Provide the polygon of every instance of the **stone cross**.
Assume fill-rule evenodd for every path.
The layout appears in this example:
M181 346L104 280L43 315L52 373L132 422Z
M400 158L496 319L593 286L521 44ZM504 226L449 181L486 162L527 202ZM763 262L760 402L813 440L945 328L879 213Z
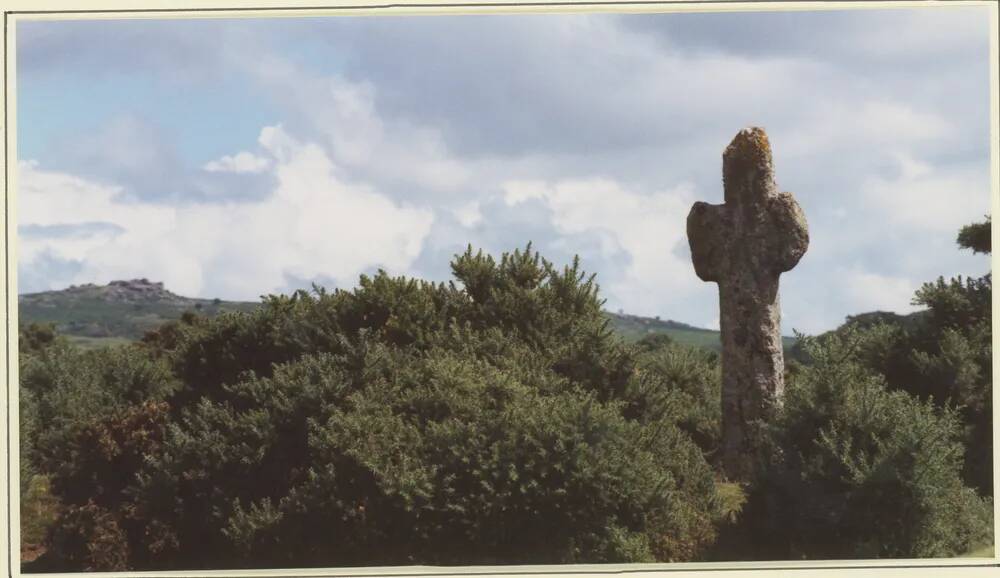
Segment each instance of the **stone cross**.
M695 202L688 217L687 230L696 275L704 281L716 282L719 287L723 382L722 386L723 466L730 479L749 480L757 450L759 426L770 418L772 408L781 403L784 369L778 292L779 276L796 265L808 247L808 229L804 214L791 194L778 191L774 180L771 150L766 133L761 128L742 129L725 150L723 157L724 205Z

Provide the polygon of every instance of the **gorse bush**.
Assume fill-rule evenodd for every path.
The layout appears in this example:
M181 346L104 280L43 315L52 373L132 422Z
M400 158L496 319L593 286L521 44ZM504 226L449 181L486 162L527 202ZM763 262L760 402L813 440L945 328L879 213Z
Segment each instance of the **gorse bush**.
M84 456L67 450L88 426L144 403L167 399L179 386L167 365L133 348L109 348L90 351L80 350L61 342L33 354L23 356L20 369L20 386L24 399L22 420L33 429L31 437L23 437L25 450L36 467L57 476L53 481L58 486L61 473L81 470L75 460Z
M787 386L785 405L771 429L771 452L744 513L747 533L760 557L855 558L954 556L992 539L992 503L962 484L961 422L956 411L887 387L883 377L866 366L864 356L871 342L883 341L888 328L880 327L866 331L847 329L819 342L809 340L804 347L812 361Z
M983 495L993 495L992 454L992 276L988 273L980 278L941 278L923 285L915 294L913 304L927 308L908 318L892 317L879 320L892 328L876 342L869 343L864 362L870 369L884 376L891 389L908 392L942 407L946 404L957 408L962 421L962 439L965 452L963 479ZM989 240L991 221L963 227L958 239L959 245L978 253L989 253L991 248Z
M47 540L53 554L66 568L122 570L128 568L126 557L115 544L126 544L123 532L129 530L137 535L145 531L139 524L126 529L128 515L124 493L130 486L130 478L157 449L155 441L165 416L166 398L178 389L178 384L167 365L135 348L122 347L85 351L70 346L64 340L59 339L21 355L20 363L21 457L30 467L22 469L22 481L35 482L35 474L44 474L44 482L60 502L58 517Z
M574 265L558 269L529 249L495 259L470 250L453 261L454 282L438 284L380 274L362 278L357 290L271 296L256 312L205 318L190 315L147 336L142 344L99 353L62 350L29 373L27 388L41 393L37 415L62 415L66 425L38 438L39 465L55 473L53 488L67 508L50 535L53 569L133 569L258 566L600 562L691 560L714 539L718 504L712 471L691 435L706 429L703 418L672 410L691 405L664 397L694 394L712 374L696 364L665 378L673 389L653 396L649 371L638 368L638 351L620 341L607 326L596 284ZM74 408L65 399L93 394Z
M721 441L721 366L718 353L681 345L660 339L647 339L639 342L640 353L636 357L637 375L630 383L632 388L624 396L628 404L626 414L647 423L665 419L673 421L694 440L711 464L718 458Z
M356 389L335 362L310 358L284 368L269 381L243 384L248 394L301 378L305 368L315 386L322 375L342 375L326 382L321 394L297 416L255 402L259 435L254 444L239 446L214 467L239 471L249 464L256 477L269 470L270 441L283 441L265 430L292 422L303 429L300 447L282 449L301 452L300 475L288 476L286 466L274 471L262 493L252 486L225 496L239 502L214 504L227 514L223 532L245 550L279 564L305 559L318 563L333 556L345 563L484 563L516 560L551 562L595 559L652 561L655 554L680 559L691 556L711 535L712 482L710 472L692 442L670 425L659 431L624 419L618 407L602 403L547 371L512 370L442 349L414 356L376 347L369 354L364 386ZM205 405L197 413L199 421L215 423L204 438L243 437L238 424L250 415ZM205 479L215 481L227 474L215 469ZM296 552L288 552L288 536L295 536Z

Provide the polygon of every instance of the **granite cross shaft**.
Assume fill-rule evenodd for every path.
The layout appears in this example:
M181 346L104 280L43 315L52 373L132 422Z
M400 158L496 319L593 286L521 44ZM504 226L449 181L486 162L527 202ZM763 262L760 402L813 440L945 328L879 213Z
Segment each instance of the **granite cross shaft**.
M696 201L688 217L687 230L696 275L704 281L716 282L719 286L723 381L722 386L723 466L730 479L748 480L752 475L753 463L757 455L759 426L768 420L774 407L781 402L784 386L784 368L778 292L780 274L793 268L807 250L809 240L807 224L801 208L790 193L778 191L774 180L771 150L766 133L760 127L740 130L723 154L724 204L718 206Z

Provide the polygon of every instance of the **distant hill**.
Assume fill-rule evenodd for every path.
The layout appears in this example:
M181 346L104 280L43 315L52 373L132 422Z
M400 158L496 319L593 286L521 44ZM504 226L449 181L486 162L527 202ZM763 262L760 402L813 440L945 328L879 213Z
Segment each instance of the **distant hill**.
M914 330L921 323L925 320L928 314L928 310L920 310L905 315L884 311L877 311L848 316L842 326L834 331L838 331L845 327L850 326L859 329L867 329L876 325L883 324L895 325L907 330Z
M137 340L144 334L168 321L179 319L185 311L211 316L227 311L249 311L260 305L256 302L239 302L183 297L166 290L162 283L141 279L113 281L107 285L84 284L61 290L19 295L19 320L21 324L36 323L50 323L55 325L57 330L82 346L96 346ZM615 330L627 341L636 341L649 334L666 334L677 342L717 350L721 349L719 332L675 321L609 312L608 316ZM794 338L784 337L786 349L794 343Z
M150 282L146 279L114 281L107 285L84 284L61 290L19 295L19 323L52 323L58 331L81 345L92 346L135 340L168 321L178 319L187 311L212 316L224 311L249 311L260 304L249 302L236 302L182 297L165 289L162 283Z
M676 342L721 351L721 340L719 331L696 327L688 324L671 320L664 320L621 313L607 313L617 332L628 341L636 341L647 335L658 334L666 334ZM793 346L795 342L794 337L783 337L783 345L786 350Z

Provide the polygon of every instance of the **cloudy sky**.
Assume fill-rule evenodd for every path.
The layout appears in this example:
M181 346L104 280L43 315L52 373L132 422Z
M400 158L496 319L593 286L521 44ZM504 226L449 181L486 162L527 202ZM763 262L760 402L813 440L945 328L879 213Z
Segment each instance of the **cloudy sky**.
M983 6L893 10L701 14L581 14L24 22L17 23L19 293L147 276L184 295L248 300L311 285L353 288L360 274L376 270L440 280L449 278L449 260L469 243L495 255L532 243L558 265L579 254L585 269L597 273L608 308L711 327L718 324L717 288L695 277L685 234L685 219L694 200L722 203L721 152L741 126L763 126L772 138L778 186L795 194L809 219L812 243L799 266L782 277L784 331L823 332L852 314L877 309L909 312L914 289L940 275L982 275L990 259L957 250L956 230L989 212L989 13Z

